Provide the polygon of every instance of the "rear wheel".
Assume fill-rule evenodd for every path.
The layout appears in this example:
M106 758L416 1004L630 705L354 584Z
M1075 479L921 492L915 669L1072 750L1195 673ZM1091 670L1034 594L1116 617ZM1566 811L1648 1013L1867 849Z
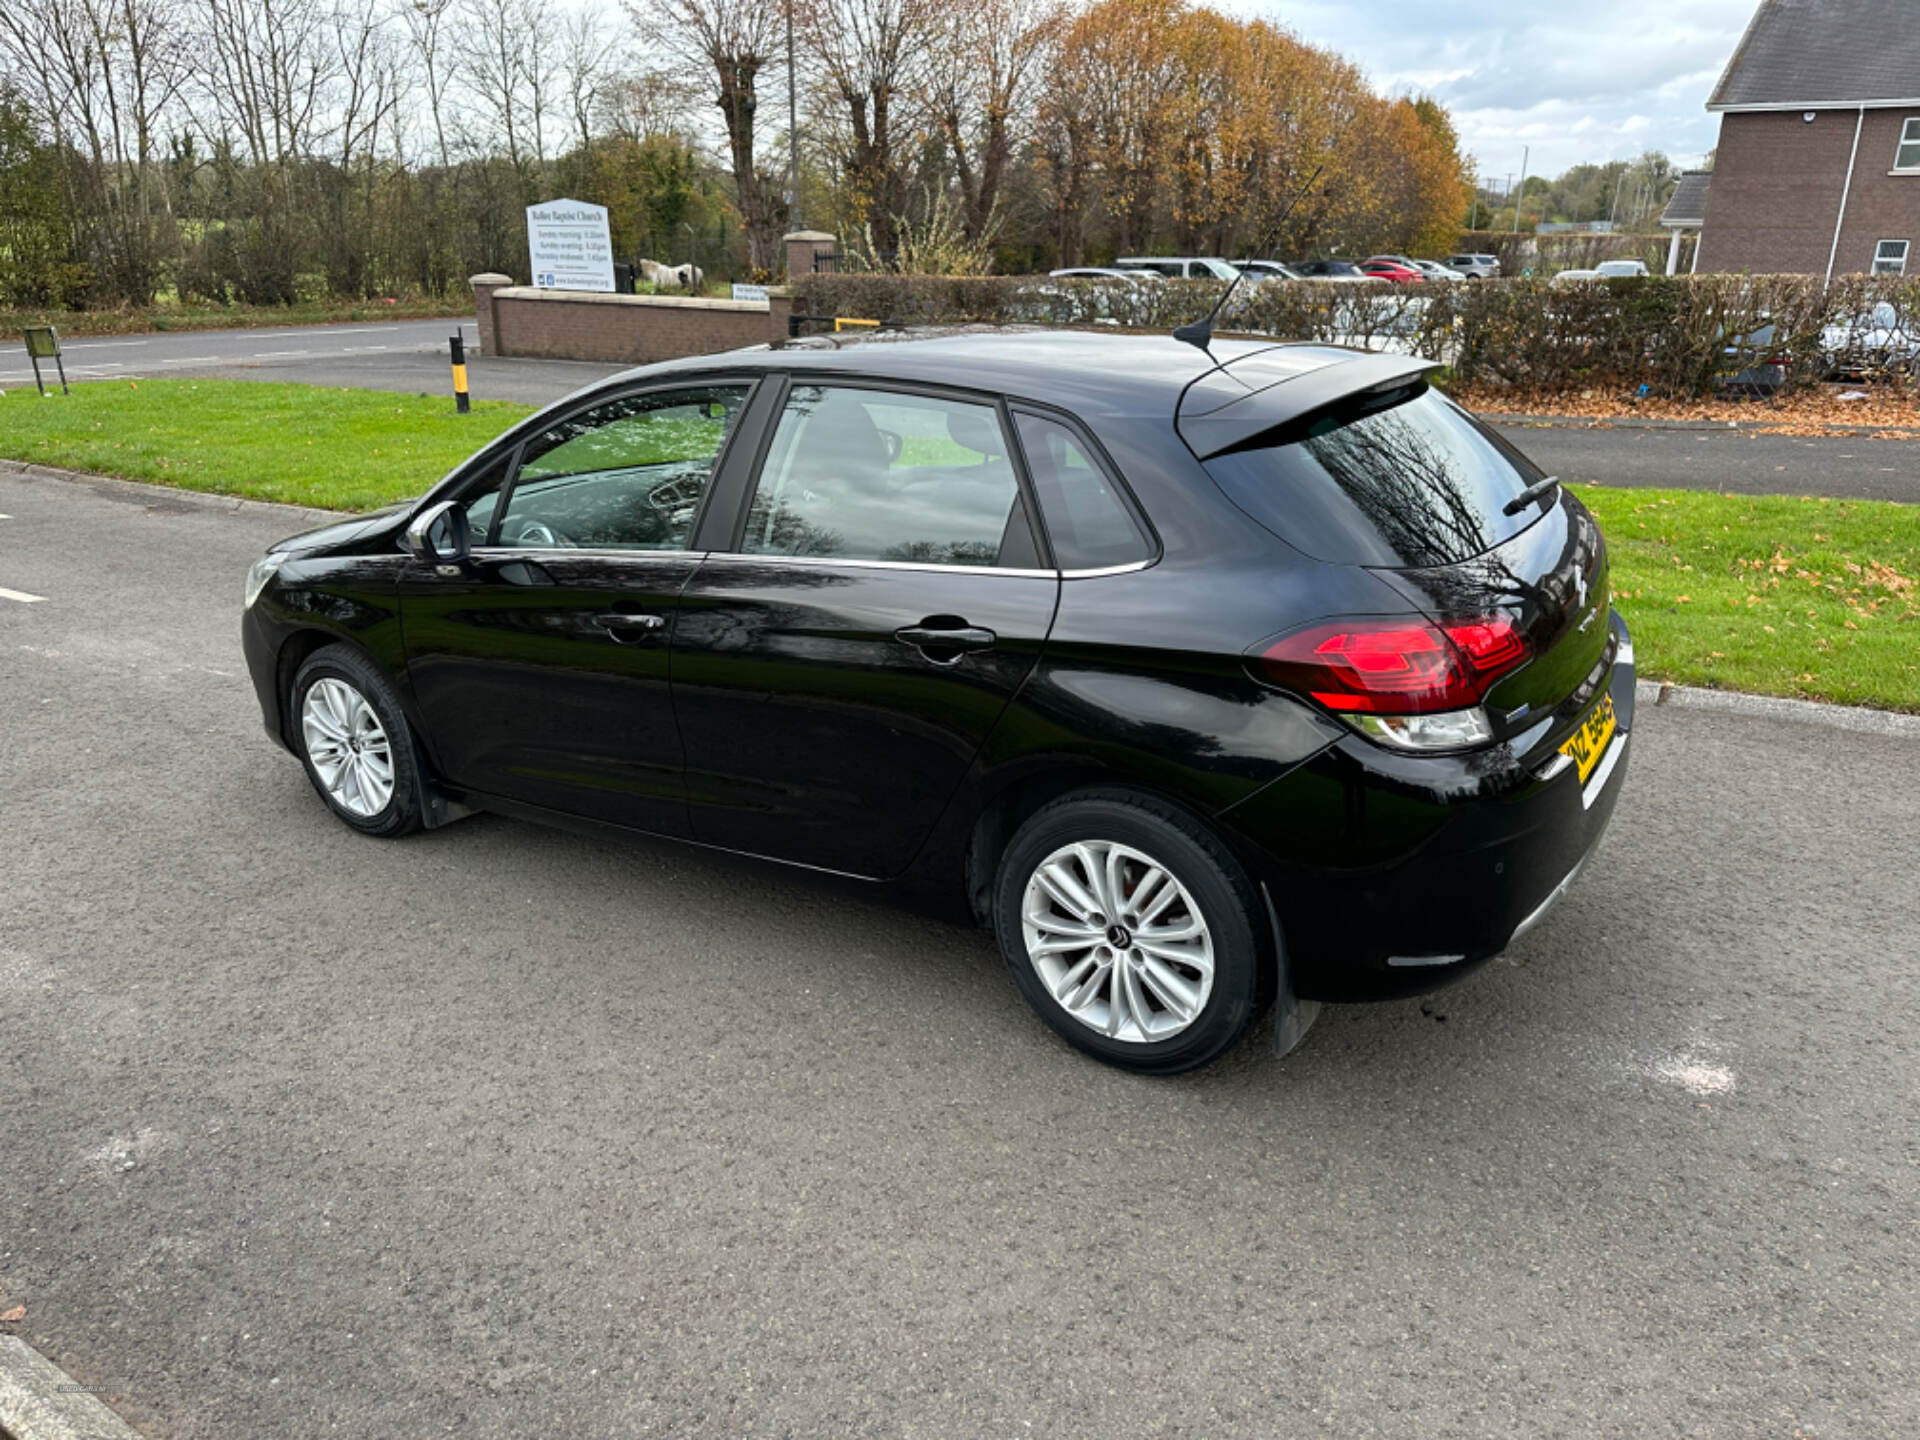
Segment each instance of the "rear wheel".
M995 890L994 919L1001 946L1022 992L1041 1017L1070 1043L1111 1064L1145 1073L1170 1074L1207 1064L1238 1040L1271 997L1271 965L1263 939L1257 897L1243 870L1214 836L1179 808L1129 792L1097 791L1068 796L1041 809L1018 831L1002 858Z
M337 643L314 652L296 672L291 695L296 744L313 786L337 817L356 830L375 836L399 836L421 828L419 793L411 734L396 697L376 666L357 650Z

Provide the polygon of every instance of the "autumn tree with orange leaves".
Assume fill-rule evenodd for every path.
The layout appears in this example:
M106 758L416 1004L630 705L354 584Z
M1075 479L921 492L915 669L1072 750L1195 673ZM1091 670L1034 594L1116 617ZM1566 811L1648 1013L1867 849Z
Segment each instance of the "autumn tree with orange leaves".
M1436 102L1381 98L1353 65L1263 20L1241 21L1175 0L1102 0L1066 24L1040 95L1031 157L1050 235L1062 265L1144 251L1279 256L1395 250L1432 253L1452 247L1469 191L1451 122ZM1282 224L1281 211L1317 166L1325 169L1313 191Z

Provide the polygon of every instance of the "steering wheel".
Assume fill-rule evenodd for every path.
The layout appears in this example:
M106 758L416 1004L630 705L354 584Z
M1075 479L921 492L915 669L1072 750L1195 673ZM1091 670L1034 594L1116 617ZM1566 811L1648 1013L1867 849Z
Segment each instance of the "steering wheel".
M545 548L573 548L571 541L560 536L546 523L531 519L520 520L512 536L502 535L503 541L521 546Z
M686 475L657 485L647 494L647 502L655 510L670 517L690 506L697 504L703 491L707 475L704 469L697 475Z

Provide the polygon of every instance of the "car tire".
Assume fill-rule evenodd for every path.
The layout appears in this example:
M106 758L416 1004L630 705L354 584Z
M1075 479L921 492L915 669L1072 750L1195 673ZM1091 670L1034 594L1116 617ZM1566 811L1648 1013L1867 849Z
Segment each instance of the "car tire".
M1238 861L1204 825L1177 806L1133 791L1097 790L1072 793L1041 808L1020 827L1001 858L995 882L993 918L1003 953L1024 996L1043 1020L1072 1045L1112 1065L1145 1074L1171 1075L1204 1066L1236 1043L1271 1001L1275 988L1273 945L1258 894Z
M411 731L391 686L371 660L350 645L333 644L316 651L297 668L289 696L290 733L313 787L341 821L362 834L395 838L420 829L422 822L418 765Z

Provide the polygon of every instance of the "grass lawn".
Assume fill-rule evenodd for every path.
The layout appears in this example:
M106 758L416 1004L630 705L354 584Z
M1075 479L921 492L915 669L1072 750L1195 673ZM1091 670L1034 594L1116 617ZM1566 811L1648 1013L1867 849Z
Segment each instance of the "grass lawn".
M1610 538L1616 602L1634 630L1640 673L1647 678L1920 712L1920 507L1888 503L1577 487ZM529 410L506 402L479 401L465 418L446 399L262 382L176 380L79 384L70 397L42 400L28 387L0 398L0 456L88 470L177 487L341 509L369 509L422 492L452 466Z
M1633 629L1639 670L1644 678L1920 712L1920 507L1884 502L1742 496L1581 486L1577 491L1599 519L1610 546L1615 603Z
M277 328L295 325L465 316L471 318L475 310L470 294L457 297L405 299L395 303L338 301L281 306L211 305L164 303L142 308L81 311L0 309L0 339L17 340L25 326L54 325L63 338L175 331L193 331L268 326Z
M450 398L246 381L163 379L132 382L100 381L74 385L70 396L41 399L30 386L9 389L0 401L0 456L80 469L189 489L346 510L369 510L423 492L460 461L532 408L498 401L475 401L470 415L458 416Z

